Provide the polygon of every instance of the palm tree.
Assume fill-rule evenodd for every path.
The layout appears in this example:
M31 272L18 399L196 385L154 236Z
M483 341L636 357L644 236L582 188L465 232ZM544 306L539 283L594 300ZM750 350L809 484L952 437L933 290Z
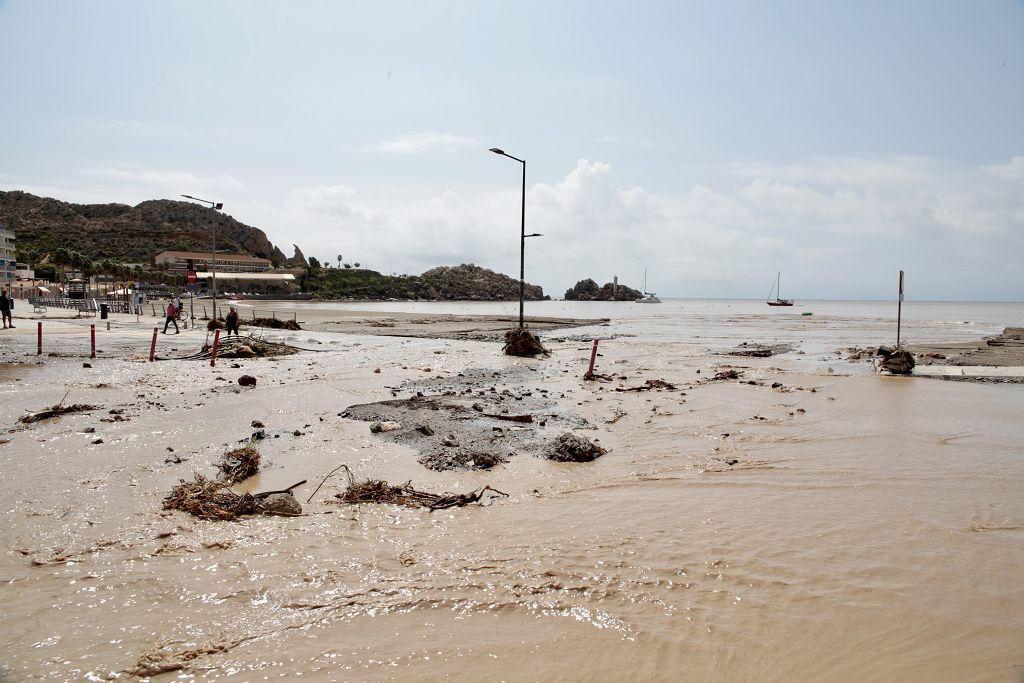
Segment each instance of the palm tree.
M343 258L344 257L340 254L337 255L338 266L339 270L341 267Z

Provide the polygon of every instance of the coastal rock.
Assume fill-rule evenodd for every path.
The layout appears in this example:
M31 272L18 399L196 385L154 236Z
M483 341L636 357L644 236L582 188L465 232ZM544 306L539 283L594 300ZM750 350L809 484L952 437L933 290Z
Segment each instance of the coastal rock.
M302 514L302 507L292 493L281 493L269 494L261 500L265 513L269 514L290 516Z
M378 421L380 422L375 422L370 425L370 429L371 433L378 433L394 431L400 429L401 425L397 422L391 421Z
M548 445L543 454L547 459L560 462L589 462L606 453L605 449L589 441L570 432L566 432L559 436Z
M633 301L644 296L641 292L621 284L617 286L613 283L607 283L599 287L594 280L589 278L580 281L566 292L564 296L565 300L588 301Z
M250 375L243 375L238 378L237 382L241 386L255 386L257 383L257 379Z

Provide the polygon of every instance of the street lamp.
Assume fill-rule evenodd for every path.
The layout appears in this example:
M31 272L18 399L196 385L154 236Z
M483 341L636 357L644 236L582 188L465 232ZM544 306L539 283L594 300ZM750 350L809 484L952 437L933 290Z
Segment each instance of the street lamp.
M215 218L213 223L212 234L211 269L212 278L213 314L213 320L217 320L217 305L216 301L217 297L216 270L216 227L217 223ZM204 203L209 204L212 209L216 211L222 210L223 204L185 194L180 195L180 196Z
M524 329L524 292L525 272L524 268L525 246L525 238L530 237L542 236L538 233L534 233L529 235L525 234L525 204L526 182L526 161L513 156L498 148L490 148L490 152L510 158L522 164L522 189L521 212L521 232L520 277L519 316L519 330Z

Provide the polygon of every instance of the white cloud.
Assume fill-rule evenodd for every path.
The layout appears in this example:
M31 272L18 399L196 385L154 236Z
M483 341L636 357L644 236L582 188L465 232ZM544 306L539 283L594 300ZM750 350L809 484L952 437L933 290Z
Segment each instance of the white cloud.
M526 277L557 297L578 280L589 276L604 283L617 274L625 284L637 287L645 266L649 269L649 287L669 296L761 296L777 268L787 272L787 290L795 296L868 298L888 295L888 275L900 269L913 270L920 297L973 296L964 286L986 296L1022 291L1024 277L1000 265L1024 246L1024 196L1020 182L985 168L955 167L922 158L813 158L798 164L733 164L708 170L709 181L673 195L620 185L610 164L581 160L556 183L537 183L527 189L526 229L545 236L527 241ZM464 197L450 191L434 197L410 199L392 194L371 198L349 187L312 187L291 192L285 211L276 211L272 222L290 224L289 233L303 235L301 246L308 255L351 254L385 272L419 273L433 266L470 262L518 276L520 193L510 190ZM971 283L951 282L944 272L955 261L958 272L976 273Z
M377 151L391 154L404 155L418 154L436 150L449 151L474 145L472 138L443 133L421 133L419 134L402 135L393 139L379 143L376 147Z
M1024 272L1014 261L1024 247L1024 177L1017 174L1019 156L1000 166L969 167L916 157L822 157L789 164L741 163L705 167L703 183L660 193L622 183L619 171L605 162L580 160L557 181L527 187L526 230L544 235L527 241L526 278L558 297L579 279L590 277L603 283L618 275L622 283L637 287L646 266L650 288L664 296L764 296L777 270L783 270L787 294L800 298L876 298L890 295L892 274L902 269L913 275L914 298L1019 298L1024 288ZM177 171L111 169L83 171L74 181L23 190L74 201L139 200L188 192L224 202L232 216L260 228L287 253L294 242L308 255L333 261L338 253L380 271L416 274L435 266L472 262L517 278L519 269L520 193L517 189L469 194L447 191L427 196L409 196L408 190L329 185L297 187L276 198L266 192L258 202L246 198L256 194L232 176L195 176Z

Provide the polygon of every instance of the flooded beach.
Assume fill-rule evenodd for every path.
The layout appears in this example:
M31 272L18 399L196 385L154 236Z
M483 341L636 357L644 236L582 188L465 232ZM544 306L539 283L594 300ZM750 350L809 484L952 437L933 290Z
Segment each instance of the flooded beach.
M0 638L0 669L10 681L31 680L401 680L1014 681L1024 675L1024 449L1024 385L881 376L845 351L895 342L895 305L877 302L802 302L790 312L766 311L764 302L666 299L662 305L530 302L526 315L574 322L540 331L550 357L515 358L501 355L500 331L515 314L515 304L367 303L238 304L244 320L255 307L300 320L302 331L263 333L301 352L271 359L176 360L196 351L207 337L201 328L158 339L158 362L147 363L153 320L115 317L109 331L97 325L98 358L88 359L88 320L44 320L46 351L36 357L35 321L19 317L19 335L3 336L0 371L0 502L5 513L0 579L5 627ZM371 433L368 422L343 415L351 405L480 394L502 396L509 415L530 412L532 422L487 425L488 439L505 460L489 468L428 469L415 446ZM305 514L211 522L161 507L172 486L199 473L212 478L220 455L248 441L262 422L261 471L237 490L273 491L307 480L296 492ZM1024 323L1024 304L905 303L902 334L905 343L972 342ZM509 495L480 504L440 511L339 502L344 477L322 478L343 463L357 475L437 492L469 492L488 485ZM568 430L608 450L591 463L562 463L539 458L539 448ZM67 392L67 401L97 408L27 425L18 416L57 404ZM768 358L738 355L743 343L786 347ZM596 381L583 381L594 338L600 339ZM496 318L492 326L471 325L474 315ZM238 386L243 373L257 378L255 387Z

